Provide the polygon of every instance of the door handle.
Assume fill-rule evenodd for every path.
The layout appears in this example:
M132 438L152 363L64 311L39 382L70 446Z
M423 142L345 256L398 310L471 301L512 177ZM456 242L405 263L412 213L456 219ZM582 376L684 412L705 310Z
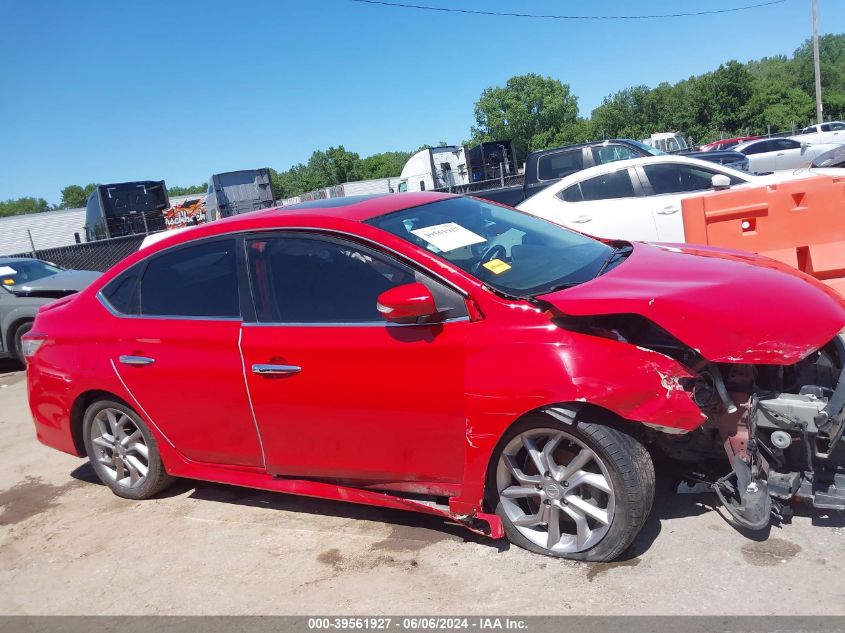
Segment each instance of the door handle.
M292 365L260 364L252 364L252 372L261 375L276 375L295 374L301 372L301 367Z
M663 215L670 215L678 212L680 207L668 206L655 212L658 214Z
M590 221L593 219L592 216L582 215L577 217L570 220L574 223L585 223Z
M149 357L128 355L121 355L119 358L119 362L126 365L137 366L142 366L149 365L154 363L154 359Z

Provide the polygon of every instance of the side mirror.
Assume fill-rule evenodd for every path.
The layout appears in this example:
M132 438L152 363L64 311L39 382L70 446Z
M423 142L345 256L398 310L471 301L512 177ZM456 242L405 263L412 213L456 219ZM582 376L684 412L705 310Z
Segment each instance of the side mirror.
M439 314L434 297L429 289L421 283L404 284L390 289L379 295L377 302L377 309L383 318L389 322L409 324L435 321L439 318Z
M809 147L809 144L806 142L802 142L801 145L800 152L802 155L806 152Z
M729 177L723 174L716 174L712 176L711 183L713 188L718 191L721 190L729 189L731 185L731 182Z

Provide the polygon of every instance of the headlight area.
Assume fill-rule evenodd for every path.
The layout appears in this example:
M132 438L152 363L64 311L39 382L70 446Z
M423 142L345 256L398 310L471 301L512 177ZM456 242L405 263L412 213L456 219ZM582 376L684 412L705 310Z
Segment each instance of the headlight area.
M668 332L650 320L638 314L618 314L582 316L576 316L556 314L552 316L552 322L563 329L579 333L618 341L663 354L677 361L696 374L708 363L699 353L677 339Z
M792 514L787 502L794 499L806 501L819 508L845 510L845 410L845 340L841 335L794 365L711 364L701 371L695 381L688 385L694 400L708 419L695 433L672 440L656 437L656 442L672 457L690 462L701 462L726 451L731 472L714 480L707 474L693 475L692 480L709 482L738 524L751 529L763 529L768 525L772 514L782 517Z
M791 500L806 501L819 508L845 510L845 335L845 331L794 365L712 363L648 319L631 313L582 317L555 315L552 322L564 329L623 342L669 356L685 366L694 377L678 381L706 417L705 423L690 433L669 434L653 428L645 430L652 447L689 466L688 481L708 483L738 524L747 529L765 529L772 519L791 516Z

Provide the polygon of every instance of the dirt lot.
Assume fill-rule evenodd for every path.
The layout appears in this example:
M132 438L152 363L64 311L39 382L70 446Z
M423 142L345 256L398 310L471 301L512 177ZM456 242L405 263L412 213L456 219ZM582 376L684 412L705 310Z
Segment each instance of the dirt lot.
M845 517L803 510L791 524L772 529L767 540L750 540L732 529L711 506L710 495L677 495L669 488L660 492L652 518L625 560L611 564L582 564L549 559L471 535L440 520L413 514L184 481L152 501L133 502L118 498L97 482L87 462L41 446L35 439L26 402L25 376L16 364L0 360L0 613L7 614L650 614L845 614L841 593L845 552Z

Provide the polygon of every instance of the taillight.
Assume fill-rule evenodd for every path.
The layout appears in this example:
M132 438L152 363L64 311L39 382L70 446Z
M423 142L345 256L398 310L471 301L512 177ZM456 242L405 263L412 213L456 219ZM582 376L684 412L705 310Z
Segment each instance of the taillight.
M28 359L34 356L43 343L47 340L47 335L45 334L34 332L29 332L22 337L21 342L21 349L24 357Z

